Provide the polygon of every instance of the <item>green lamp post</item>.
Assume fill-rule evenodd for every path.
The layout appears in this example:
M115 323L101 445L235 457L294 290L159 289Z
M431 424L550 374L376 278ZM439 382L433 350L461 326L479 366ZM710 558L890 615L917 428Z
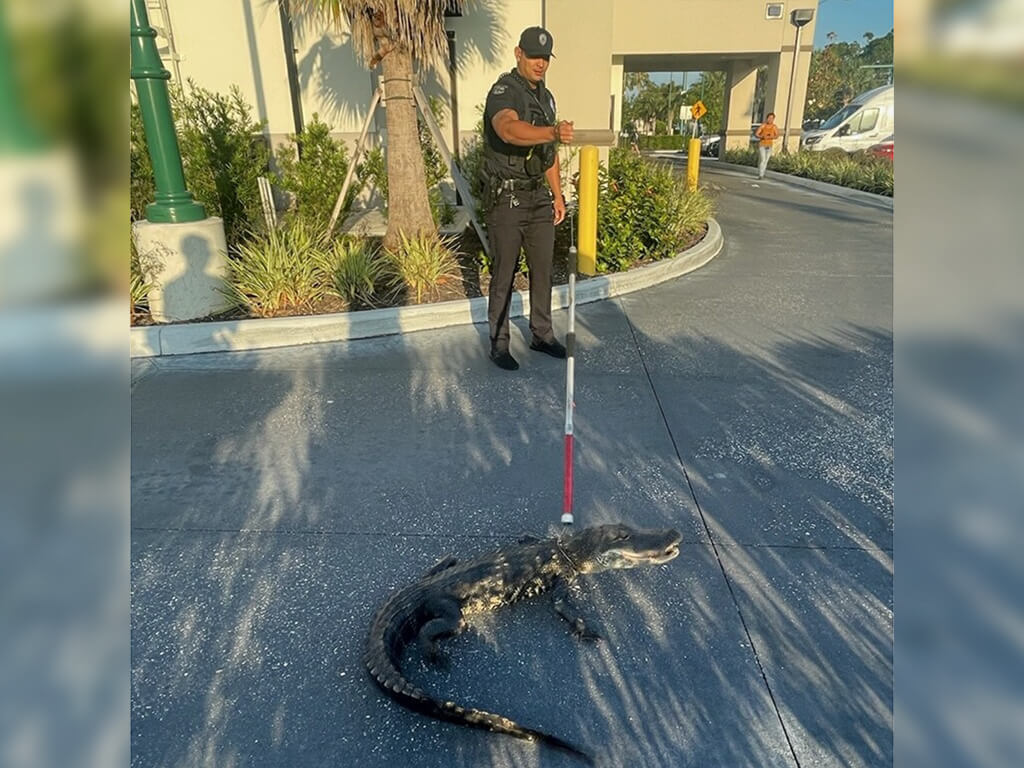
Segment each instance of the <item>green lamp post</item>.
M13 70L14 56L6 25L5 14L0 7L0 153L7 152L25 153L39 150L45 147L45 141L25 113L18 95L15 75Z
M146 207L146 217L150 222L169 223L197 222L207 217L204 207L193 199L186 187L182 163L169 102L167 84L171 74L163 66L156 47L156 31L150 26L144 0L131 0L131 77L135 83L147 144L153 167L156 188L155 201Z

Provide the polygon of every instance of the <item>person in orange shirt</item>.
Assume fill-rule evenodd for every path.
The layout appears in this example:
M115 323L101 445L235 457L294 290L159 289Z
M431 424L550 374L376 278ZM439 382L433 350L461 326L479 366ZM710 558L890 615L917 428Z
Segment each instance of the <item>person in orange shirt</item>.
M759 171L758 178L763 179L765 175L768 162L772 152L773 143L779 134L777 126L775 124L775 113L771 112L766 115L764 121L755 132L755 136L760 140L758 149L759 153L759 160L758 167Z

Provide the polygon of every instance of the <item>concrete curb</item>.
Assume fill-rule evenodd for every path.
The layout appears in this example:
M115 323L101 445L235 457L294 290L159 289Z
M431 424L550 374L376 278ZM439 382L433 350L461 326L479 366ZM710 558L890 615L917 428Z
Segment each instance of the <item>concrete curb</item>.
M135 327L130 329L130 357L141 358L223 351L239 351L383 336L487 321L487 297L476 297L433 304L314 316L291 317ZM713 219L709 219L707 233L699 243L673 258L627 272L581 280L577 284L575 302L579 305L633 292L684 275L705 265L721 251L724 241L720 225ZM529 315L529 297L517 292L512 297L511 318ZM568 287L564 285L552 289L552 309L559 309L568 306Z
M777 171L767 170L767 177L779 181L785 182L835 196L871 203L892 210L894 206L894 198L884 195L877 194L783 173ZM715 161L713 167L746 172L756 181L757 167L728 163L721 161Z

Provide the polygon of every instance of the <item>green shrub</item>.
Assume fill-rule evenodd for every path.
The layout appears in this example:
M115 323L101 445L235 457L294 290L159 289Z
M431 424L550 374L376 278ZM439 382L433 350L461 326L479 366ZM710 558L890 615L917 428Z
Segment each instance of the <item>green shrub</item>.
M110 87L124 76L123 36L117 24L110 24L87 3L73 2L34 11L31 3L0 3L0 15L5 15L2 70L5 96L9 85L14 87L32 133L38 133L47 146L72 147L90 202L123 184L125 127L123 122L126 90ZM12 126L3 114L0 121L6 129Z
M428 198L434 222L439 226L447 225L454 221L456 210L455 206L447 200L439 187L436 186L428 190Z
M269 153L263 136L264 124L253 120L251 108L243 99L237 86L233 86L229 96L214 93L197 86L191 81L183 94L175 88L172 92L179 141L188 189L197 200L205 205L208 215L221 217L224 221L225 232L229 246L238 243L249 233L262 231L264 227L261 201L257 178L268 173Z
M483 206L483 202L487 181L484 163L484 144L483 105L479 104L476 109L480 117L475 126L473 137L468 141L463 143L458 163L463 176L469 187L475 208L474 215L486 232L486 211ZM486 273L490 271L490 259L482 248L477 252L477 257L482 269Z
M685 148L689 137L681 134L675 134L671 135L653 135L638 136L636 141L637 145L640 150L681 150ZM626 147L630 146L627 142Z
M383 149L378 146L367 152L363 162L362 167L365 178L369 181L380 196L384 209L387 210L388 192L388 183L387 164Z
M649 162L630 150L612 149L608 167L599 169L598 222L598 273L623 271L639 260L659 259L675 255L701 230L713 212L712 202L701 190L687 191L684 179L669 166Z
M756 149L725 149L721 157L724 162L740 165L757 166L758 162L758 154Z
M820 157L826 160L834 161L847 159L849 155L846 150L839 147L831 147L819 152ZM807 154L812 154L808 152Z
M483 105L477 105L477 111L480 116L475 126L473 137L462 146L458 163L463 176L466 180L475 201L479 207L486 185L486 176L484 170L484 142ZM477 215L482 219L482 211L478 210Z
M320 263L328 279L330 290L344 300L350 309L368 308L374 305L376 296L385 278L385 265L376 250L365 240L348 237L344 237L336 240L323 250Z
M316 303L323 299L327 292L329 279L323 269L323 240L318 230L300 218L289 219L282 227L267 233L254 233L232 249L232 256L229 260L229 288L227 294L231 300L247 309L252 316L263 317L312 312Z
M137 221L145 218L145 207L155 200L155 185L151 161L145 138L139 106L133 103L130 110L130 220Z
M452 249L454 240L430 235L407 238L403 233L400 238L400 245L398 249L385 251L385 258L392 286L398 290L406 289L414 295L417 304L422 302L424 296L435 293L444 283L457 279L459 274L459 268Z
M152 285L147 279L143 273L134 237L129 236L130 248L130 279L129 283L130 297L130 311L132 315L148 312L148 294Z
M418 113L418 129L419 139L424 161L427 188L432 189L441 181L448 176L448 171L441 154L433 139L426 123ZM443 109L443 103L439 98L432 96L429 100L429 107L436 122L440 125Z
M341 186L349 168L348 153L344 143L333 139L330 127L319 119L319 115L314 113L313 117L300 134L291 137L295 146L283 146L276 152L279 169L277 182L280 188L294 195L293 212L308 221L326 227L333 212ZM341 212L342 217L350 208L360 189L360 183L353 183L348 190Z
M253 121L250 109L235 86L229 96L216 94L196 86L190 82L187 94L172 88L172 103L187 188L195 199L204 205L208 215L223 217L228 246L236 245L247 233L263 229L262 209L257 179L267 173L269 155L262 135L263 125ZM139 108L133 105L131 112L130 135L131 184L130 210L133 220L144 218L146 206L154 200L155 187L152 167L148 153Z
M893 195L894 183L893 166L890 161L861 152L849 154L838 148L831 148L822 152L807 151L785 154L773 154L769 161L768 168L779 172L889 196ZM757 165L757 150L726 150L723 160L730 163L753 166Z

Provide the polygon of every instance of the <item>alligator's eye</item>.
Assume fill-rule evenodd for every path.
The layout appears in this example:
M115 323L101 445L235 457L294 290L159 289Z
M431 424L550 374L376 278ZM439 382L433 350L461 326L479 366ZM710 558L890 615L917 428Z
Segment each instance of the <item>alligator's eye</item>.
M630 533L627 531L620 531L617 535L614 540L617 541L626 541L630 539Z

